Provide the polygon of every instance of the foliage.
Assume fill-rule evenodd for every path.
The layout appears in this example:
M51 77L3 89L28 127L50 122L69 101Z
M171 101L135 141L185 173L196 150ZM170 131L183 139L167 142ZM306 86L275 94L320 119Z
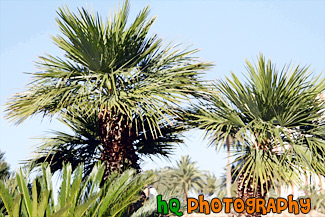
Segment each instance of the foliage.
M9 170L10 168L8 164L5 160L4 157L4 153L0 151L0 180L7 180L9 178L10 174ZM4 210L4 205L2 200L0 197L0 213L3 208Z
M306 193L304 197L309 198L311 199L312 207L311 207L312 209L322 213L325 213L325 190L323 190L319 189L319 187L315 185L307 185L303 187L300 189L305 191L305 193Z
M299 184L299 173L306 171L313 171L319 174L325 174L324 168L325 132L323 117L324 101L318 97L325 89L325 83L324 78L314 77L308 67L292 66L285 66L279 72L270 60L266 62L261 54L255 67L247 60L247 80L243 81L233 73L231 77L213 84L210 96L206 96L207 101L202 101L197 105L193 105L193 109L188 111L189 123L206 131L206 136L210 138L210 144L223 145L228 135L232 135L235 140L235 145L240 144L240 149L236 150L238 158L236 158L238 174L247 181L245 186L252 182L255 189L263 183L269 188L277 180L288 182L292 180Z
M30 189L29 188L22 170L17 173L16 178L18 185L18 189L13 195L1 180L0 185L0 195L5 205L5 209L1 212L8 212L9 216L58 216L62 217L67 216L121 216L129 212L129 206L139 200L141 191L145 184L153 181L150 178L135 174L135 170L129 170L120 175L118 173L110 175L101 189L100 186L105 169L103 165L96 165L93 169L89 176L82 180L83 165L78 166L73 173L70 163L63 167L63 172L62 181L57 199L55 201L52 183L52 177L50 168L43 165L43 172L41 177L37 177L33 182Z
M4 157L4 153L0 151L0 180L2 180L9 177L10 173L9 172L10 168L8 164L5 160Z
M222 198L227 197L227 190L225 185L220 179L218 185L216 192L216 194L218 198ZM230 187L231 197L236 197L237 187L237 182L233 182L235 183L231 183L231 189Z
M202 189L205 184L205 176L204 172L200 171L196 166L197 162L193 162L188 155L186 156L182 156L180 161L178 161L176 167L168 167L163 169L159 171L157 175L159 180L154 186L156 186L159 192L168 191L174 191L179 194L183 194L184 201L187 201L187 198L189 191L193 190L197 192Z
M60 131L52 131L52 136L41 138L41 144L35 151L36 153L34 157L27 162L31 163L35 166L41 165L44 161L49 163L53 172L62 169L62 164L66 162L70 162L74 170L80 163L84 163L84 175L88 175L97 162L101 160L101 154L104 148L99 138L98 119L97 112L89 116L82 112L75 111L64 113L60 119L61 122L70 128L73 133L67 133ZM141 156L150 156L154 155L159 157L168 158L171 153L172 154L174 148L174 144L183 142L180 137L182 132L184 129L180 122L174 121L172 126L161 126L160 129L161 135L154 139L151 134L142 132L137 135L133 142L137 154Z
M149 198L149 200L146 200L142 206L135 212L130 216L132 217L156 217L165 216L165 215L157 213L157 202L156 198ZM173 198L178 198L179 200L182 196L182 195L173 190L172 191L166 190L168 191L161 192L162 197L163 195L163 200L168 201ZM184 211L186 203L181 203L180 211ZM169 212L168 216L173 214Z
M218 197L222 198L227 196L227 189L226 183L227 179L226 174L226 169L224 169L224 173L223 174L220 178L218 183L217 188ZM231 184L230 189L231 195L232 197L236 197L236 193L237 187L236 177L238 176L238 171L236 171L236 167L233 163L233 165L231 165Z
M198 193L201 194L205 195L205 199L207 197L210 197L216 193L218 186L218 181L217 177L213 174L210 173L212 172L208 172L202 177L205 181L205 184L200 188L198 189Z

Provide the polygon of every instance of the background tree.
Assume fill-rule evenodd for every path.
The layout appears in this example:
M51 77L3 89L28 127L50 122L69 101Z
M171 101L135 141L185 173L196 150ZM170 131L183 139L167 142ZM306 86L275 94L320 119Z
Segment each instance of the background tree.
M320 121L324 111L324 101L318 97L325 89L325 78L313 77L306 67L297 66L293 67L286 66L279 72L270 61L266 62L261 54L256 67L247 61L247 81L242 81L233 73L231 78L215 83L209 100L197 106L189 114L193 123L199 123L199 127L206 130L207 134L211 136L216 144L223 144L228 136L234 132L235 144L240 143L241 149L237 151L237 159L238 165L236 169L239 174L237 178L238 185L237 190L237 196L245 200L250 197L265 197L267 191L277 180L283 180L287 183L293 181L297 184L301 181L299 175L305 171L313 171L319 174L325 174L324 167L325 132L324 121ZM253 215L260 216L259 212Z
M229 192L230 190L230 197L236 197L237 182L236 181L237 174L238 172L236 174L235 165L233 164L229 167L231 167L230 184L230 189L228 188L227 183L227 168L225 168L223 175L220 177L219 182L217 186L217 193L219 194L218 197L228 197Z
M218 180L216 176L210 172L206 172L202 178L204 179L205 184L201 186L203 187L199 189L198 188L198 193L201 194L203 194L205 196L205 200L207 198L209 198L217 192L218 187L220 180Z
M162 170L159 175L160 179L159 180L159 185L162 185L166 187L164 190L174 190L183 194L184 200L186 202L188 197L188 193L192 190L196 192L203 188L205 184L204 173L197 168L196 164L198 163L192 161L188 155L182 156L180 161L178 161L176 167L169 167ZM162 189L159 186L158 189Z
M6 153L4 153L0 151L0 180L2 180L9 177L10 174L9 169L10 171L10 166L8 164L5 160L4 155Z
M305 191L305 196L302 198L310 198L311 200L311 209L323 213L325 213L325 191L320 189L319 186L315 185L305 185L301 190Z
M98 14L90 13L82 7L77 14L72 13L66 8L60 8L58 12L59 17L57 21L62 35L52 37L57 46L64 52L64 57L42 56L37 64L40 72L32 73L32 82L27 86L27 90L10 98L7 104L7 118L19 124L29 117L38 114L49 116L56 114L62 114L80 108L87 115L97 112L98 120L99 136L103 149L101 153L101 158L106 164L106 173L117 170L124 170L129 167L139 169L138 158L133 143L138 134L142 133L147 137L149 131L154 139L161 135L160 126L172 125L172 120L176 114L175 109L191 96L197 96L202 94L202 87L199 74L209 68L211 64L199 61L192 56L197 50L184 50L171 45L163 46L163 41L155 34L149 36L149 30L155 19L148 19L149 7L141 11L132 23L128 26L129 3L125 2L121 8L105 23Z

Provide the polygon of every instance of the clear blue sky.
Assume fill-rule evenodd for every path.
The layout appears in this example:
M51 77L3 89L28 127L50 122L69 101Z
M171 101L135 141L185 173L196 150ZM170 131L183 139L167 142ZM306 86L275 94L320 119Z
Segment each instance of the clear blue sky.
M315 72L325 74L325 1L318 0L300 1L202 1L189 0L169 1L164 0L148 1L131 1L131 19L144 7L150 3L152 16L157 15L157 20L152 30L168 41L173 40L177 43L184 43L193 44L193 48L200 48L201 50L198 54L203 60L215 62L215 67L205 75L207 79L222 78L231 71L240 74L244 72L244 59L255 60L260 51L268 58L272 59L280 68L283 64L291 62L295 64L310 65ZM3 105L10 94L23 90L23 85L29 81L29 77L22 72L35 72L34 62L38 56L47 53L60 56L62 52L51 42L50 35L57 35L58 31L55 20L57 8L66 4L73 12L78 7L90 7L105 17L118 4L118 0L104 1L10 1L0 0L0 101L1 107L0 138L0 150L6 152L5 156L12 169L18 168L21 161L31 156L31 152L38 141L31 139L45 134L49 129L65 130L57 121L35 117L16 127L4 119ZM199 162L200 168L212 171L218 175L222 175L225 164L225 152L216 153L213 148L207 148L200 132L189 132L187 135L186 144L178 148L171 160L179 159L181 155L189 154L195 160ZM168 165L172 163L154 158L155 163L147 159L142 165L145 169Z

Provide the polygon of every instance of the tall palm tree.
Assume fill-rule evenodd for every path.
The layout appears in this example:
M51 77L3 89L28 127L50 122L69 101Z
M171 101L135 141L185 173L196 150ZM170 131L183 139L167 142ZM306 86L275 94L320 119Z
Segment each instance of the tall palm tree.
M149 31L156 18L148 19L149 8L147 7L140 12L133 22L128 26L129 3L126 1L106 23L98 14L90 13L84 9L79 9L77 14L70 12L68 8L59 8L57 22L62 34L52 37L55 43L64 53L64 57L57 57L50 55L42 56L37 64L40 71L32 74L32 82L27 86L27 90L10 98L7 104L7 118L19 124L29 117L39 114L46 116L61 114L81 108L83 113L90 116L94 113L97 113L98 134L102 145L101 159L106 162L107 173L118 170L124 170L129 167L139 168L138 159L135 148L133 144L137 136L142 133L147 137L149 133L154 138L158 138L161 134L160 130L161 126L172 125L172 119L178 114L175 110L191 96L200 96L202 92L200 73L209 68L212 64L203 62L192 56L197 50L180 49L170 44L163 46L163 41L155 34L149 36Z
M306 171L313 171L319 174L325 174L324 162L325 140L325 128L324 123L321 119L324 111L324 102L317 97L325 90L325 80L319 76L313 77L308 68L297 66L293 67L285 66L279 72L269 59L267 63L261 54L255 67L247 60L247 81L242 81L232 72L232 77L214 84L214 88L208 102L204 102L200 105L194 106L194 110L188 114L193 118L191 122L206 130L207 135L211 136L213 142L223 145L229 134L234 135L235 144L240 143L241 147L237 152L238 158L236 159L238 176L237 196L245 200L251 197L265 197L267 190L277 181L284 181L289 184L291 180L297 183L301 182L298 175ZM260 216L259 212L253 215Z

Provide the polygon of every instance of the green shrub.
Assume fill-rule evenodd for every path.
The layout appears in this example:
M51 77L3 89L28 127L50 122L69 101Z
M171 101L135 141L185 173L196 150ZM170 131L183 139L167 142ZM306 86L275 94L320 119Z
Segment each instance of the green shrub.
M16 175L16 179L18 187L13 193L4 181L0 181L0 196L4 203L4 207L0 211L0 216L10 215L11 216L32 217L49 216L53 217L88 216L96 217L105 216L130 216L134 210L129 207L140 199L140 193L145 185L152 182L152 178L137 173L133 170L128 170L121 174L111 174L101 188L101 183L105 168L103 165L96 165L88 177L82 178L83 169L83 165L78 166L73 173L70 163L63 166L62 180L57 199L54 198L52 183L52 175L49 167L42 165L42 176L38 177L29 185L27 179L21 169Z

